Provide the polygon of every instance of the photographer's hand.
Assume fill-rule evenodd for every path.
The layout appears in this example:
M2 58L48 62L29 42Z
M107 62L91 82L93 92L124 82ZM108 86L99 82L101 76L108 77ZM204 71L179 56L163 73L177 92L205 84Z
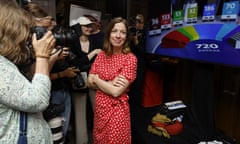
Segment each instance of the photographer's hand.
M74 67L70 67L60 72L55 73L51 73L50 78L51 76L51 80L53 80L65 77L68 78L72 78L76 76L79 71L80 73L80 70Z
M66 69L61 72L61 76L64 77L72 78L76 76L79 71L80 73L80 70L74 67L70 67Z
M51 70L56 61L65 59L69 54L69 48L65 47L62 48L61 46L56 46L58 47L55 47L52 51L50 55L49 65L49 69Z
M67 47L56 46L58 47L54 48L52 52L51 53L51 57L53 57L53 59L58 60L62 60L66 58L69 54L69 48Z
M69 57L69 48L67 47L63 47L63 50L61 54L60 52L59 58L61 59L65 59L68 55Z
M41 39L37 40L36 34L34 32L32 39L32 43L34 50L36 58L35 74L36 73L40 73L45 74L49 76L49 62L50 54L55 44L55 39L51 32L50 31L46 33Z
M48 58L50 58L50 54L52 51L54 47L55 43L56 40L55 40L54 36L53 36L51 31L48 31L41 39L37 40L35 32L33 35L32 42L32 44L35 52L35 56L37 57L50 59Z

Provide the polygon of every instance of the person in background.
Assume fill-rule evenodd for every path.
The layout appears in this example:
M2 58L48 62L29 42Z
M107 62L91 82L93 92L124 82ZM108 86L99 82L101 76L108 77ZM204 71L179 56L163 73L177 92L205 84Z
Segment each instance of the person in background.
M20 112L25 112L27 115L27 140L29 144L37 143L52 144L52 140L51 131L47 123L42 116L42 111L49 105L51 82L49 76L49 62L50 54L55 44L55 38L49 30L41 39L37 40L35 32L32 36L31 29L34 25L34 22L31 15L30 15L20 7L12 0L1 0L0 4L0 78L1 83L0 88L0 143L5 144L16 144L20 134L19 128L20 122ZM35 64L33 77L31 81L22 74L20 65L24 65L29 59L29 42L32 45L34 54Z
M90 68L90 67L94 60L97 55L101 50L100 48L95 48L93 42L89 37L91 34L93 21L92 23L87 17L81 16L77 19L72 21L71 26L76 32L77 33L79 37L79 41L74 44L76 44L74 50L73 48L73 53L75 54L77 58L82 59L82 63L85 63L77 68L82 72L85 72L87 76ZM71 91L71 95L73 100L74 111L75 123L75 127L76 143L79 144L85 144L89 142L88 130L87 125L88 125L87 120L87 97L95 97L95 93L89 93L89 91L88 87L85 87L85 88L77 90L72 89ZM94 94L93 96L90 94Z
M145 44L146 34L145 25L144 16L141 14L137 14L135 18L135 24L137 31L136 33L137 39L135 39L134 44L139 47L139 49L144 52L145 52Z
M112 19L107 28L105 35L103 51L99 53L94 62L91 68L88 79L88 84L90 88L97 89L96 96L94 116L93 143L96 144L105 144L109 143L120 144L130 144L131 142L130 109L129 111L128 97L127 92L132 82L135 80L136 76L137 60L134 54L132 54L130 48L128 44L128 30L127 21L121 17L117 17Z
M92 31L90 36L88 37L93 41L95 49L96 48L100 48L101 49L103 48L104 36L104 32L102 30L102 26L98 16L96 14L93 14L89 15L83 15L86 17L91 21L93 22L92 25ZM89 123L88 126L89 128L87 129L92 129L93 125L93 115L95 99L96 91L97 90L89 88L89 98L88 96L90 103L91 106L92 107L88 108L88 119ZM88 104L87 106L89 106Z
M142 91L140 90L143 90L144 80L146 68L146 54L145 47L146 37L146 33L144 23L144 16L141 14L137 14L132 23L130 27L129 25L129 32L130 46L132 51L136 56L138 60L137 67L137 77L135 81L133 83L128 93L130 97L130 104L137 105L135 104L140 105L141 103Z
M35 27L36 27L36 26L45 28L47 30L52 30L55 25L54 21L53 23L53 18L47 14L47 12L41 8L39 4L35 2L27 2L26 4L22 6L23 8L24 9L31 14L34 18L35 25L34 26L32 29L33 31L37 31L33 28ZM50 59L50 69L51 71L52 67L56 61L57 59L56 54L55 56L51 56ZM55 49L52 50L55 51Z
M132 137L132 143L139 143L136 141L140 141L140 137L137 130L135 115L134 111L135 107L141 106L143 92L144 82L146 71L146 61L145 44L146 38L145 34L144 17L142 14L137 14L133 19L130 26L129 27L129 31L130 47L132 51L137 58L137 74L136 78L131 87L128 93L129 95L130 100L129 101L131 109L131 117Z
M136 56L138 60L137 67L137 77L135 81L133 83L128 93L130 97L130 104L132 103L134 106L135 104L140 105L141 103L142 91L141 91L143 88L144 80L146 68L146 55L145 48L146 36L144 22L144 16L141 14L137 14L133 21L131 26L129 26L129 32L130 46L132 51Z
M91 14L93 15L83 15L86 17L91 21L93 22L92 25L92 31L90 36L88 37L93 41L94 45L95 48L99 48L102 49L103 47L104 37L104 33L101 28L102 28L100 20L97 19L97 15L95 14ZM93 89L89 89L89 93L91 93L88 95L92 96L90 98L92 108L94 111L94 107L95 97L96 91Z
M93 22L92 27L92 31L90 36L90 40L91 38L94 42L95 47L97 48L101 48L101 49L103 48L104 36L104 32L102 30L102 26L100 20L99 21L96 17L98 16L88 15L83 15L86 17L91 21Z
M67 141L66 140L67 132L69 125L71 113L71 98L69 90L70 89L69 85L71 78L75 77L79 70L76 68L68 64L65 59L69 57L70 48L63 45L59 45L58 42L56 47L52 51L50 59L51 60L50 65L51 69L50 73L50 77L52 82L51 91L51 95L50 104L48 108L44 112L44 118L48 121L50 128L54 129L58 128L58 131L53 131L53 140L55 144ZM38 3L34 2L30 2L24 6L24 9L28 11L35 19L35 26L49 30L53 31L54 33L60 35L55 28L59 28L60 29L57 25L56 21L50 16L48 14ZM56 136L62 133L62 137L58 137ZM52 124L52 121L55 121L55 124ZM58 125L58 127L54 126ZM60 42L63 43L65 42Z

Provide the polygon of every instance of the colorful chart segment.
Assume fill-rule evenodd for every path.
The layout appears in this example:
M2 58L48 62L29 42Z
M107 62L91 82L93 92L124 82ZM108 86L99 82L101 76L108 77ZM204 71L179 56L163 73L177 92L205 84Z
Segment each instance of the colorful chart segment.
M182 44L187 44L190 42L202 39L206 39L217 40L222 41L225 36L230 32L239 26L235 24L195 24L197 25L186 26L170 32L162 38L162 48L181 48L186 47ZM172 42L177 42L174 44L172 44Z
M208 62L215 63L240 67L240 26L236 24L208 23L210 24L198 24L185 26L174 30L164 35L161 40L161 44L157 47L154 53L165 56L177 57L182 58L195 60Z

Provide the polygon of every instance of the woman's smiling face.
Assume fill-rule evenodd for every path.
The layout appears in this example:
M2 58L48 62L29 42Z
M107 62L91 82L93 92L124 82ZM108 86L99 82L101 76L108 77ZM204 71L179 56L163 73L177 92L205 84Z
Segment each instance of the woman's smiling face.
M110 42L114 48L118 47L122 48L122 47L125 42L127 38L127 29L124 23L120 22L121 23L116 23L113 28L110 35Z
M90 24L88 25L82 25L81 28L83 34L89 36L91 34L92 30L92 25Z

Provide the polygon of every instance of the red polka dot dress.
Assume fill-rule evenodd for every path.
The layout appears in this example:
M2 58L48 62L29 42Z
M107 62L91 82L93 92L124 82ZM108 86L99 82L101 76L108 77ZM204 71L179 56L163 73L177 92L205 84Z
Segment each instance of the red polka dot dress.
M128 95L125 93L118 97L114 97L106 94L99 90L98 89L96 93L95 108L94 118L93 141L94 144L131 144L131 135L130 116L128 100ZM108 81L110 81L120 74L124 76L132 83L136 76L136 66L137 60L135 56L131 53L127 54L117 54L110 56L106 56L104 52L99 53L92 66L90 72L94 74L98 74L101 79Z

